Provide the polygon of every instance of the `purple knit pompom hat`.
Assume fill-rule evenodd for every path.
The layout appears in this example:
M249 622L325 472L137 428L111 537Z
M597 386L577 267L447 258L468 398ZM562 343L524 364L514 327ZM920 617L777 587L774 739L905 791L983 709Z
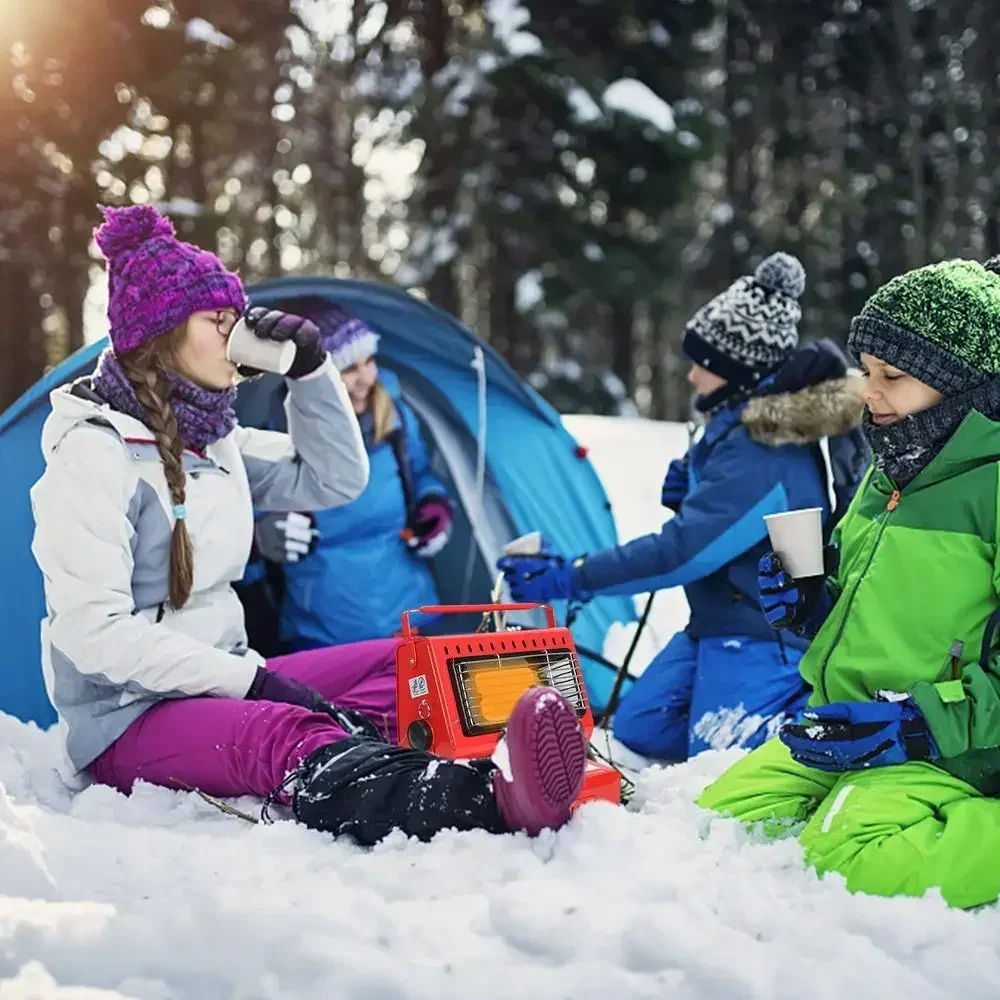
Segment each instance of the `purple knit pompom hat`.
M353 365L366 360L377 353L379 337L364 321L326 299L315 297L307 297L281 303L282 308L311 320L319 328L322 345L330 355L338 370L343 371Z
M94 232L95 239L107 262L109 278L108 313L112 349L116 355L122 355L176 328L195 312L206 310L233 309L242 314L246 307L246 298L240 278L229 271L214 254L176 238L173 224L149 204L121 208L99 206L106 220Z

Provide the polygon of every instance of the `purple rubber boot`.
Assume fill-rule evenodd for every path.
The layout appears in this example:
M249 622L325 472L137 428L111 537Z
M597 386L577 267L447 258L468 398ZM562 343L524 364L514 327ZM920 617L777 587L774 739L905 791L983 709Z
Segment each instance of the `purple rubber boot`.
M506 739L512 778L508 781L499 770L494 778L494 792L499 813L511 831L522 830L533 836L545 828L557 829L569 819L572 805L582 788L587 756L586 740L573 708L561 694L548 687L532 687L520 697L508 720Z

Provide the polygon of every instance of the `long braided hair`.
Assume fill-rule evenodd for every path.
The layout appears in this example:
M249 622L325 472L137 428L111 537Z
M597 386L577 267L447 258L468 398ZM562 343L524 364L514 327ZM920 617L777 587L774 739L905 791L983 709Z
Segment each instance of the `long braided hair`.
M152 430L163 467L172 505L184 506L186 497L186 478L182 459L184 447L173 410L169 400L170 390L165 364L173 355L185 330L181 327L119 357L120 364L147 416L148 427ZM169 577L169 602L174 609L180 609L190 597L194 578L193 547L184 518L176 518L171 539Z

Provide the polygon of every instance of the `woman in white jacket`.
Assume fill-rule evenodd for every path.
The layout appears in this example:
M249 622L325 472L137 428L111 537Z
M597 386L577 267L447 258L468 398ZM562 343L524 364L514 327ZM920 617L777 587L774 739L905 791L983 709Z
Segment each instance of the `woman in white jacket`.
M257 336L296 343L296 359L288 374L288 435L238 427L233 411L235 367L226 359L226 337L247 303L239 280L213 255L176 239L172 225L149 206L104 210L106 220L94 235L108 262L110 341L92 378L55 390L42 438L47 470L31 492L36 524L33 550L44 575L47 605L43 641L45 680L65 733L67 753L75 770L127 792L136 780L226 796L251 794L283 800L305 824L372 844L394 828L425 839L444 827L536 831L564 823L582 781L586 747L572 707L552 690L531 689L511 715L507 736L512 776L507 780L490 762L456 763L395 745L395 640L380 640L300 653L266 662L247 645L244 615L231 584L241 578L251 545L254 510L317 510L353 501L367 485L368 459L351 403L312 323L297 316L255 308L246 315Z

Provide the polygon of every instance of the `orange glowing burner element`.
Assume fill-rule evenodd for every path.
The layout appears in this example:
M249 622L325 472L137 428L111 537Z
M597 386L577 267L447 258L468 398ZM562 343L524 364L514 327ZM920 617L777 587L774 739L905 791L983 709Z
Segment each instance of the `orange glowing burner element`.
M400 744L450 758L488 757L494 752L517 698L529 687L542 685L558 690L576 710L587 740L595 727L570 630L558 626L551 606L532 604L489 604L423 607L417 610L425 614L509 612L544 607L548 627L521 631L505 631L434 637L420 635L410 626L410 611L402 615L402 640L396 654ZM590 759L577 805L595 799L621 803L621 777L614 768Z

